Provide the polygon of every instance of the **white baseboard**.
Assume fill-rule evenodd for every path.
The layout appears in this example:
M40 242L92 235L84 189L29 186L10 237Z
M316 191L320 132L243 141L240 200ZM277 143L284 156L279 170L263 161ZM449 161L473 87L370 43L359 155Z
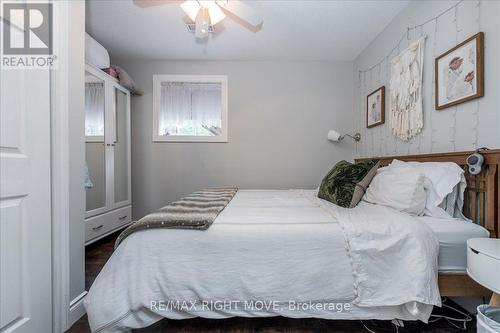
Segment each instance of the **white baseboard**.
M83 302L88 291L84 291L70 302L69 321L69 327L70 327L86 313L85 309L83 305Z

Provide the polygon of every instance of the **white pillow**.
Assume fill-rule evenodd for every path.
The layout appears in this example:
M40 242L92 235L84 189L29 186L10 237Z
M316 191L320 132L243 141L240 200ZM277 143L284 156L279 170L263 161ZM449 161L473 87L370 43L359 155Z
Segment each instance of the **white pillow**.
M118 75L119 83L126 88L132 93L136 93L137 89L135 83L128 73L123 69L121 67L114 65L111 66L114 68Z
M363 198L363 201L386 206L414 215L422 215L425 210L427 196L424 185L425 181L425 176L421 173L417 173L407 168L394 168L385 169L377 173L370 184Z
M466 183L463 169L455 163L451 162L406 162L394 159L387 169L396 168L407 168L416 173L422 173L428 180L428 186L426 186L427 196L425 215L440 218L448 218L451 216L441 207L447 196L453 192L456 185L458 193L455 199L457 207L456 211L460 212L463 205L463 197Z

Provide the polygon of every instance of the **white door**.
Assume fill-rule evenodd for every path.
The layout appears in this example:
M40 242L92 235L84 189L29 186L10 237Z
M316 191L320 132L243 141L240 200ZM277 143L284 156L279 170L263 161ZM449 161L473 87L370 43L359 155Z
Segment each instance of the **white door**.
M48 333L52 331L51 245L50 136L50 90L49 71L44 69L11 70L1 70L0 77L0 219L0 333Z

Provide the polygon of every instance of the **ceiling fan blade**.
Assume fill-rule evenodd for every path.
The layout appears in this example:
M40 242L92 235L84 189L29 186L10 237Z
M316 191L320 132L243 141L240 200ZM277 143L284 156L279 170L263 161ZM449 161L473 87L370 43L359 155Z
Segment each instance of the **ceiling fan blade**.
M261 14L256 10L250 6L241 1L237 0L217 0L216 2L220 7L238 17L249 24L255 27L260 26L263 22L263 18Z
M226 16L219 6L216 5L214 1L214 5L209 7L208 9L210 18L210 22L213 26L214 25L222 21Z
M133 0L134 5L135 5L142 8L158 6L169 4L179 4L183 2L184 1L174 0Z

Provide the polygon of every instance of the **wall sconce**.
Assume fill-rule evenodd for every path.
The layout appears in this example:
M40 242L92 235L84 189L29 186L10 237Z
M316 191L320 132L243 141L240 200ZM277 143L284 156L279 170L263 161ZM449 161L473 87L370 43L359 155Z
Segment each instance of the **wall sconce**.
M351 138L357 142L359 142L361 139L361 134L359 133L355 133L354 136L347 134L342 135L336 131L334 130L330 130L327 136L329 141L335 142L342 141L346 136Z

